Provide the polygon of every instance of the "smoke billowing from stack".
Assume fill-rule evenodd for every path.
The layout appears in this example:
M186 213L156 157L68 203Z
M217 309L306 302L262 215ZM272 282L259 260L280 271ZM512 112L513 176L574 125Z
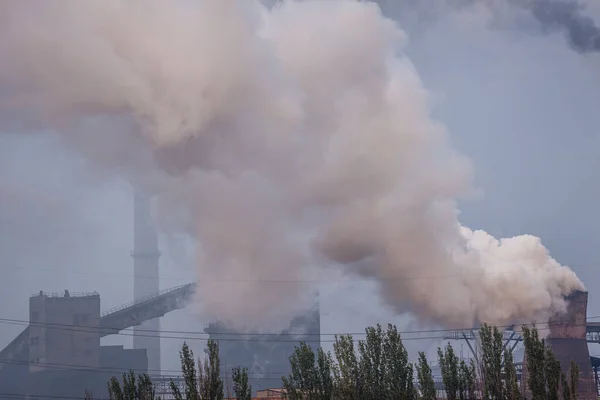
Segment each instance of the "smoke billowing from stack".
M0 123L24 133L42 129L56 130L100 167L109 168L153 189L159 201L158 218L163 231L187 232L198 240L199 300L205 311L223 320L247 324L266 322L287 324L294 308L305 309L309 284L340 270L345 274L377 279L383 299L400 312L411 311L428 321L461 328L479 321L503 325L509 322L539 320L566 309L564 296L584 286L573 272L554 261L539 239L528 235L498 240L483 231L474 231L459 225L455 200L471 190L471 164L449 147L443 127L429 118L428 94L403 50L406 35L394 22L383 17L376 4L351 1L287 1L269 9L252 0L163 1L159 0L34 2L6 0L0 3Z

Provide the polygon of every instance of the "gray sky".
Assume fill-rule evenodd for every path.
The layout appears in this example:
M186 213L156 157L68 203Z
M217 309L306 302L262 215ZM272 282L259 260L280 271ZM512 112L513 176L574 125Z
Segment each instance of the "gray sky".
M477 186L483 189L482 197L461 202L462 222L472 228L481 228L501 237L527 233L539 236L558 261L573 268L582 279L590 292L589 316L600 315L600 306L596 305L600 293L595 287L600 259L596 249L600 240L597 207L600 203L598 150L600 118L596 108L600 101L600 55L583 56L569 50L560 34L545 36L508 29L489 29L478 19L449 15L423 25L412 20L410 14L401 12L400 16L410 28L410 55L425 84L439 100L434 111L435 117L446 125L453 144L474 161ZM52 136L31 138L0 135L0 273L0 317L27 320L29 295L38 291L99 291L104 310L132 299L132 196L128 186L116 178L101 175ZM408 329L415 328L408 317L398 318L379 302L373 285L368 283L322 283L322 333L361 332L365 325L394 322ZM175 286L196 279L187 244L162 237L161 288ZM201 331L205 322L197 308L168 314L162 321L163 330ZM163 344L163 370L177 370L180 340L164 339ZM10 342L23 327L0 324L0 348ZM108 338L107 343L131 343L130 336ZM420 342L406 342L411 350L436 345ZM600 21L598 7L589 11ZM201 348L202 341L192 347Z

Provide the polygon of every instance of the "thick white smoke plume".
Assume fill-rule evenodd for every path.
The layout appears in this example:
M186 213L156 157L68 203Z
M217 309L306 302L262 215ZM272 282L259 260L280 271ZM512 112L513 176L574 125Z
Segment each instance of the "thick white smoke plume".
M540 319L565 308L563 296L584 286L573 272L552 259L537 237L523 236L498 240L485 233L460 226L454 199L470 193L471 165L447 145L444 128L429 118L428 94L404 52L405 33L392 21L383 17L376 4L356 1L285 1L270 9L253 0L209 0L201 1L119 0L40 2L21 0L0 1L0 112L3 129L24 132L55 129L94 161L152 187L158 197L161 228L189 232L199 241L199 301L209 314L243 323L286 318L308 286L334 268L378 280L383 298L400 312L413 311L426 320L449 326L469 326L479 321L503 325L513 321Z

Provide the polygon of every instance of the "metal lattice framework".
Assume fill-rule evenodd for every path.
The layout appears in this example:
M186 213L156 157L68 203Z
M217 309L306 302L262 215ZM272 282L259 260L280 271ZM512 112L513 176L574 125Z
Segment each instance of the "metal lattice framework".
M453 331L446 333L443 337L444 340L464 340L466 343L474 358L478 361L479 338L475 329L470 330L465 330ZM502 350L503 352L508 348L512 354L518 344L524 339L514 330L505 330L503 334L504 345Z
M154 293L134 301L129 302L112 308L101 313L101 317L104 317L122 310L148 302L156 298L169 293L175 292L188 287L195 286L195 284L188 284L170 288L164 289L156 293Z

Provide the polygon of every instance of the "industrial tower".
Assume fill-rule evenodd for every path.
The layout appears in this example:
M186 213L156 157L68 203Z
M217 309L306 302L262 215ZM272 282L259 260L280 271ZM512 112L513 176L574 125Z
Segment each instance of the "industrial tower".
M152 220L150 204L150 195L139 188L135 188L134 195L134 248L132 255L134 262L134 302L159 292L159 261L160 253L158 247L158 237ZM158 318L146 322L134 328L133 345L134 349L146 349L148 360L148 373L159 375L161 368L159 330L160 332L160 322Z

